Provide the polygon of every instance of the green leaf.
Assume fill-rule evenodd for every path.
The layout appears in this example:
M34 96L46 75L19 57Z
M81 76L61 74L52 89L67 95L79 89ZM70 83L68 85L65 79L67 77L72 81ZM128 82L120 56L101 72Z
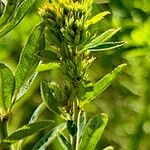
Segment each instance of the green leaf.
M110 29L106 31L99 36L95 38L87 45L86 44L86 49L90 49L96 47L102 43L104 43L105 42L118 32L121 28L116 28L118 29Z
M40 24L34 28L24 48L22 51L20 58L19 63L17 67L16 73L15 78L16 76L16 91L19 91L20 87L24 85L35 72L36 69L39 63L39 61L36 57L36 55L35 55L39 49L41 43L40 42L45 25L42 23Z
M69 133L73 136L77 133L77 127L74 121L72 120L67 120L67 129Z
M48 63L46 64L40 64L37 69L38 72L41 72L51 70L57 68L61 67L60 66L60 64L58 63Z
M50 62L55 62L59 61L59 58L56 53L53 52L49 50L43 50L45 51L40 51L37 55L38 58L45 63Z
M111 14L107 11L100 13L96 15L85 23L85 26L88 27L93 24L94 24L98 22L102 19L105 17L103 16L109 15L107 14Z
M50 131L42 138L35 144L32 150L45 150L47 146L49 146L52 141L58 136L59 132L61 132L66 128L66 124L64 123L62 124L61 124L53 129L53 130Z
M88 92L84 95L83 100L82 102L81 100L81 105L88 103L98 95L100 94L113 82L123 70L127 65L128 64L122 64L120 65L113 70L112 72L106 75L100 80L96 83L94 84L93 91Z
M124 45L125 44L127 43L123 41L119 41L121 42L106 42L99 45L99 46L92 49L87 49L90 51L96 51L94 52L99 51L105 51L115 49L120 47Z
M41 103L36 109L33 114L29 122L29 123L33 123L36 122L40 114L46 109L46 105L43 103Z
M80 110L78 114L77 128L77 146L79 143L80 139L83 134L84 129L86 124L86 115L84 111L82 110Z
M61 145L63 149L64 150L72 150L72 148L71 144L65 136L61 133L59 133L58 138L59 142Z
M109 146L103 149L104 150L113 150L115 149L111 146Z
M54 96L53 95L52 90L51 90L46 82L42 82L41 87L41 94L43 102L44 102L49 109L55 113L59 113L60 114L61 113L57 105L57 102Z
M94 150L96 146L96 145L100 138L107 123L108 119L107 115L105 114L101 114L101 116L97 116L92 118L93 119L90 119L86 126L82 137L81 136L81 140L79 144L79 149L77 150Z
M25 125L17 130L13 133L10 135L0 143L0 147L5 147L9 146L14 143L19 141L20 140L24 138L32 135L39 131L44 129L50 126L53 122L48 120L44 121L38 121L38 122Z
M18 25L22 20L27 13L35 2L35 0L24 0L20 5L16 14L11 22L3 28L2 29L1 31L0 29L0 37L2 37L12 30L12 29L16 27L16 25Z
M15 79L13 74L11 70L5 65L1 63L0 64L0 108L1 108L6 111L10 108L12 101L12 97L14 93L15 85Z
M7 3L7 4L1 17L0 18L0 27L1 27L10 21L10 20L13 16L17 5L18 5L18 0L8 0Z

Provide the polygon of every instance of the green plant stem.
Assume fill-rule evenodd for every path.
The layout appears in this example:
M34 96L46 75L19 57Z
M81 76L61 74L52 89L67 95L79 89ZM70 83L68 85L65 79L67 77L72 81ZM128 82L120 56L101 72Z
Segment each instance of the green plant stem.
M8 115L4 115L6 116L0 116L0 140L4 140L8 135L7 127L8 125ZM11 150L11 146L10 148L4 148L0 150Z
M77 125L78 112L78 108L77 101L76 99L73 103L73 118L72 118L76 125ZM75 135L73 136L72 137L72 150L76 150L76 148L77 142L76 144L77 140L76 141L77 136Z

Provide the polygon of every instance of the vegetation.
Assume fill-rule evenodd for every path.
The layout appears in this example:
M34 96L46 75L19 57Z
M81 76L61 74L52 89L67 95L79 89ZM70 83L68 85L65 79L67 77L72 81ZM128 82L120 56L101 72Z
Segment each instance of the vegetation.
M10 0L5 1L0 1L0 88L0 149L4 149L24 150L31 149L35 150L39 149L74 150L81 150L86 149L93 150L97 149L110 150L114 149L139 150L148 150L150 146L148 141L149 137L149 90L149 37L150 33L149 28L149 11L146 0L140 2L136 0L127 4L123 1L110 1L72 0L53 0L49 1L21 0L14 1ZM127 68L124 62L129 63ZM143 8L138 7L143 3ZM124 70L123 75L119 74ZM126 40L128 44L124 45Z

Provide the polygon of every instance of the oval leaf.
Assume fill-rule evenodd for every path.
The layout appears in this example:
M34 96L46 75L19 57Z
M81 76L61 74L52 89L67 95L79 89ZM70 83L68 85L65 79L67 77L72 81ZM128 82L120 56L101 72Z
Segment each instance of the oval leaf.
M16 142L24 138L32 135L39 131L48 127L54 122L47 120L45 121L38 121L38 122L25 125L22 127L18 129L13 133L10 135L0 143L0 147L6 147L11 145L11 144Z
M47 133L44 137L37 142L37 145L36 143L32 150L45 150L48 145L58 136L59 132L61 132L66 128L66 124L64 123L56 127L52 130Z
M84 95L83 100L82 102L81 100L81 103L82 105L86 103L88 103L94 98L98 95L100 94L113 82L123 70L127 65L128 64L122 64L117 67L110 73L106 75L100 80L96 83L95 83L93 87L93 91L88 92Z
M101 116L97 116L92 118L93 119L90 119L86 126L82 137L81 136L81 140L79 144L79 149L77 150L93 150L95 149L96 145L100 138L107 123L108 119L108 118L106 114L101 114Z
M16 91L19 91L20 87L24 85L33 74L35 71L39 63L39 61L36 57L35 54L37 53L40 43L39 45L45 25L42 23L40 24L34 28L24 48L22 51L19 62L19 64L18 64L15 76L16 80Z
M7 111L10 107L12 102L12 97L14 93L15 85L15 79L13 74L11 70L5 65L1 63L0 64L0 106L3 110Z
M59 113L60 114L61 113L57 105L57 102L54 96L53 95L52 90L51 90L46 82L42 82L41 87L41 94L43 102L44 102L49 109L55 113Z

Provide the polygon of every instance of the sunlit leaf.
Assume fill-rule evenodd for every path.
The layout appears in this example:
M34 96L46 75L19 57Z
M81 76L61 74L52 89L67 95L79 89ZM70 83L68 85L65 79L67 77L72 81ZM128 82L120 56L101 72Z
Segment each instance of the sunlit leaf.
M50 131L42 138L35 144L32 150L45 150L47 146L49 146L52 141L58 136L59 132L61 132L66 128L66 124L64 123L62 124L61 124Z
M45 64L40 64L37 69L38 72L41 72L51 70L57 68L61 67L60 66L60 63L49 63Z
M85 23L86 28L87 27L98 22L102 19L105 17L103 16L109 15L107 14L111 14L107 11L100 13L96 15Z
M11 144L16 142L24 138L32 135L39 131L48 127L53 123L54 123L54 122L47 120L43 121L38 121L38 122L25 125L22 127L18 129L13 133L10 135L0 143L0 147L6 147L11 145Z
M4 26L5 27L1 29L0 32L0 37L2 37L9 32L14 28L15 28L15 26L19 24L30 9L35 2L35 0L24 0L20 5L16 14L14 17L14 18L8 25Z
M53 95L52 90L51 90L46 82L42 82L41 87L41 94L43 102L44 102L49 109L55 113L61 113L57 105L57 102L54 96Z
M15 78L16 76L16 91L19 91L20 87L24 85L29 79L32 76L36 69L39 63L39 61L36 57L35 55L39 49L38 50L40 41L44 28L44 24L42 23L40 24L34 28L24 48L22 51L20 58L19 63L17 67L16 73Z
M107 123L108 119L108 118L106 114L101 114L101 116L97 116L92 118L93 119L90 119L86 126L82 137L81 136L81 140L79 144L79 149L77 150L93 150L95 149L96 145L100 138Z
M11 70L5 65L1 63L0 64L0 106L3 110L7 111L11 105L12 101L12 97L14 93L15 85L15 79L13 74Z
M64 150L72 150L72 148L71 144L65 136L61 133L59 133L58 138L59 142L61 145L63 149Z
M37 121L40 114L46 109L46 105L43 103L41 103L36 109L33 114L29 122L29 123L33 123Z
M110 29L106 31L99 36L95 38L87 45L86 44L86 49L91 49L96 47L100 45L105 42L118 32L121 28L116 28L118 29Z
M98 95L100 94L113 82L123 70L127 65L126 64L122 64L117 67L110 73L106 75L100 80L94 84L93 91L87 92L84 97L83 99L85 100L81 101L81 103L82 105L86 103L88 103L94 98Z
M104 150L113 150L115 149L111 146L109 146L103 149Z

